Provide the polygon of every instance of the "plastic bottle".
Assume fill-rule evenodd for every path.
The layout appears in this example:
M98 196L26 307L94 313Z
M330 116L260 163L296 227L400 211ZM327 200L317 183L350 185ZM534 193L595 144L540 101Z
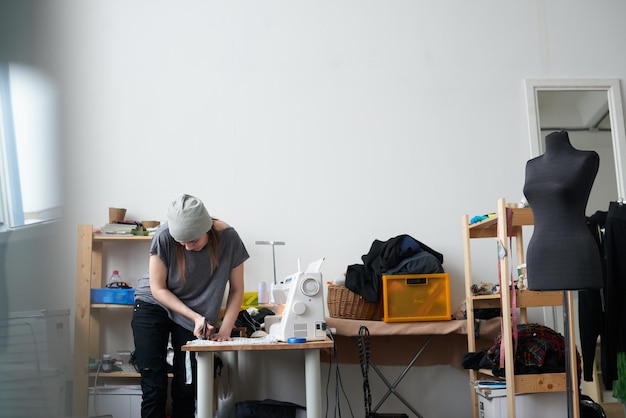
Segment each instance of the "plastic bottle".
M119 270L113 270L112 274L109 278L108 282L107 283L107 287L120 287L124 282L119 274Z
M110 354L103 354L102 358L101 371L104 373L108 373L112 371L113 362Z

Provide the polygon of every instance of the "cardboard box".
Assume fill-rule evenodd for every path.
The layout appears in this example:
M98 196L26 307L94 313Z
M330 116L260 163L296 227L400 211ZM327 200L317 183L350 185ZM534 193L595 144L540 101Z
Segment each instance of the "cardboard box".
M382 275L383 293L383 321L388 322L440 321L445 320L451 320L449 273L432 274L388 275Z
M567 397L565 392L543 392L545 393L522 394L515 395L516 413L516 418L556 417L567 417ZM506 388L490 390L481 390L477 388L479 418L507 418L507 407Z

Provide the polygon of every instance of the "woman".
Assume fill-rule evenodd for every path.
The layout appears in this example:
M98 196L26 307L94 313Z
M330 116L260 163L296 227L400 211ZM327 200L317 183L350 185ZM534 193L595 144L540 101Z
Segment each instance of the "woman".
M192 355L193 383L186 384L185 354L180 347L194 338L208 338L218 341L230 340L233 326L240 310L244 292L243 263L250 257L236 230L221 220L212 219L201 200L189 195L182 195L170 204L167 215L167 222L156 231L151 243L148 276L140 279L135 294L135 303L132 321L137 366L141 375L142 397L141 418L153 417L164 418L166 414L168 367L166 360L168 343L170 339L174 351L171 393L173 418L193 418L195 413L195 359ZM229 289L225 312L221 325L217 327L222 303L227 284Z

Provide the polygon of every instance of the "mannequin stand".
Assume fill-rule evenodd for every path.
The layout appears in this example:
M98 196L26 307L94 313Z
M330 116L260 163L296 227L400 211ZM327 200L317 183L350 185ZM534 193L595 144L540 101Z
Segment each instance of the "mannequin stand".
M573 291L563 291L563 311L566 365L565 363L566 381L566 390L568 413L568 418L580 418L578 382L576 348L574 336L574 320L570 317L573 310Z

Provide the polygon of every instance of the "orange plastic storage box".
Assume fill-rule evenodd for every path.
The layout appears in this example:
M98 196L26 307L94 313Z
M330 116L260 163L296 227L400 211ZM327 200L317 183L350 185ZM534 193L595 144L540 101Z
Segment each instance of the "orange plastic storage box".
M438 273L435 274L382 275L383 295L383 321L388 322L442 321L451 319L449 273Z

